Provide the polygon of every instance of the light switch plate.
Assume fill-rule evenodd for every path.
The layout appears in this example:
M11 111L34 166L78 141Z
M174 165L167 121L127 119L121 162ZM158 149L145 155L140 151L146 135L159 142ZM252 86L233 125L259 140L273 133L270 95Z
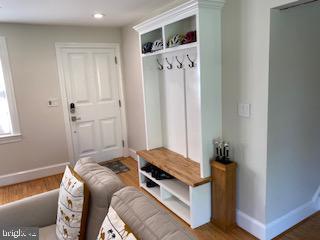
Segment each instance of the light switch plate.
M53 99L48 99L48 107L57 107L59 105L58 100L57 98L51 98Z
M240 117L250 118L251 114L251 104L241 103L239 103L238 106L238 113Z

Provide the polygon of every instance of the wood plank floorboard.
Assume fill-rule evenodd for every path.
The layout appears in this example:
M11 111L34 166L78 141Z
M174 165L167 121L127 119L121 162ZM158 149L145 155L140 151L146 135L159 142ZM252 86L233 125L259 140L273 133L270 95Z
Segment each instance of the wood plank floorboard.
M62 177L62 174L56 175L31 181L3 187L0 187L0 205L2 205L14 201L30 196L59 188ZM238 227L227 233L224 232L211 223L205 225L193 230L184 221L179 218L160 203L159 203L171 216L181 223L183 227L187 229L200 240L250 240L257 239L247 232ZM320 240L320 212L318 212L295 226L276 238L276 240ZM123 158L121 161L131 169L128 172L117 174L125 184L129 186L134 186L155 200L151 195L139 187L137 163L133 158Z
M58 188L59 188L62 177L62 173L57 175L51 176L34 180L22 183L20 183L8 186L0 187L0 205L1 205L14 201L27 197L45 192Z

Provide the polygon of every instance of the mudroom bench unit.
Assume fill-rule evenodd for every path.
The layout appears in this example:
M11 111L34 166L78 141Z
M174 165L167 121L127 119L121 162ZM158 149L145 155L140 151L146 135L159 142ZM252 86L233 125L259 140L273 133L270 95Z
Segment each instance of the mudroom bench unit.
M164 148L160 148L147 151L148 150L138 152L139 160L138 164L139 168L139 177L140 187L141 187L151 194L163 204L186 222L193 228L200 226L210 221L211 214L210 209L211 204L210 191L211 193L210 177L204 178L200 178L200 168L199 164L186 158L181 155ZM174 177L174 179L158 180L152 177L151 173L141 170L147 163L151 164L155 166ZM146 178L157 184L157 186L150 188L146 186Z
M139 158L139 171L140 185L194 228L209 222L211 217L211 184L210 180L211 172L210 160L212 160L214 154L213 140L222 136L221 77L221 10L224 5L225 0L191 0L183 4L145 21L133 27L139 34L139 38L144 107L146 150L138 152ZM174 177L175 179L157 180L150 174L140 169L148 163L148 162Z

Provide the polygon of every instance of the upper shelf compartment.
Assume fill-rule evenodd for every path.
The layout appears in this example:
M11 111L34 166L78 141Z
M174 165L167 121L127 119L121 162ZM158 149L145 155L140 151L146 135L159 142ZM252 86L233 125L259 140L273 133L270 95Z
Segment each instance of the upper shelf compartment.
M198 46L197 41L196 14L191 16L183 19L163 26L163 32L162 29L157 29L151 32L146 33L141 35L142 45L142 57L146 57L151 56L168 53L174 51L176 51L193 48ZM144 51L143 47L145 43L150 42L150 43L156 39L160 39L160 38L164 39L163 49L157 49L157 51L149 50L151 51Z
M197 46L197 33L196 14L191 16L180 20L163 26L152 31L141 34L141 49L143 57L150 56L167 53L167 52L176 51L184 49L192 48Z
M165 26L164 29L165 34L166 48L171 48L176 47L182 45L194 43L198 40L196 38L197 33L196 22L196 16L194 15L183 19L179 21L174 22Z
M164 47L163 43L163 39L162 28L159 28L141 35L141 48L142 54L146 54L155 53L159 51L162 51Z

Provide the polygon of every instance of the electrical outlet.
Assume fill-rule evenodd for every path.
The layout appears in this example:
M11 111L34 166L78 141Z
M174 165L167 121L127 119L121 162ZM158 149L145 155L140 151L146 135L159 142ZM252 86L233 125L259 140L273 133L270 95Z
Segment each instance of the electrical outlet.
M238 106L238 115L241 117L250 118L251 114L251 105L249 104L239 103Z

